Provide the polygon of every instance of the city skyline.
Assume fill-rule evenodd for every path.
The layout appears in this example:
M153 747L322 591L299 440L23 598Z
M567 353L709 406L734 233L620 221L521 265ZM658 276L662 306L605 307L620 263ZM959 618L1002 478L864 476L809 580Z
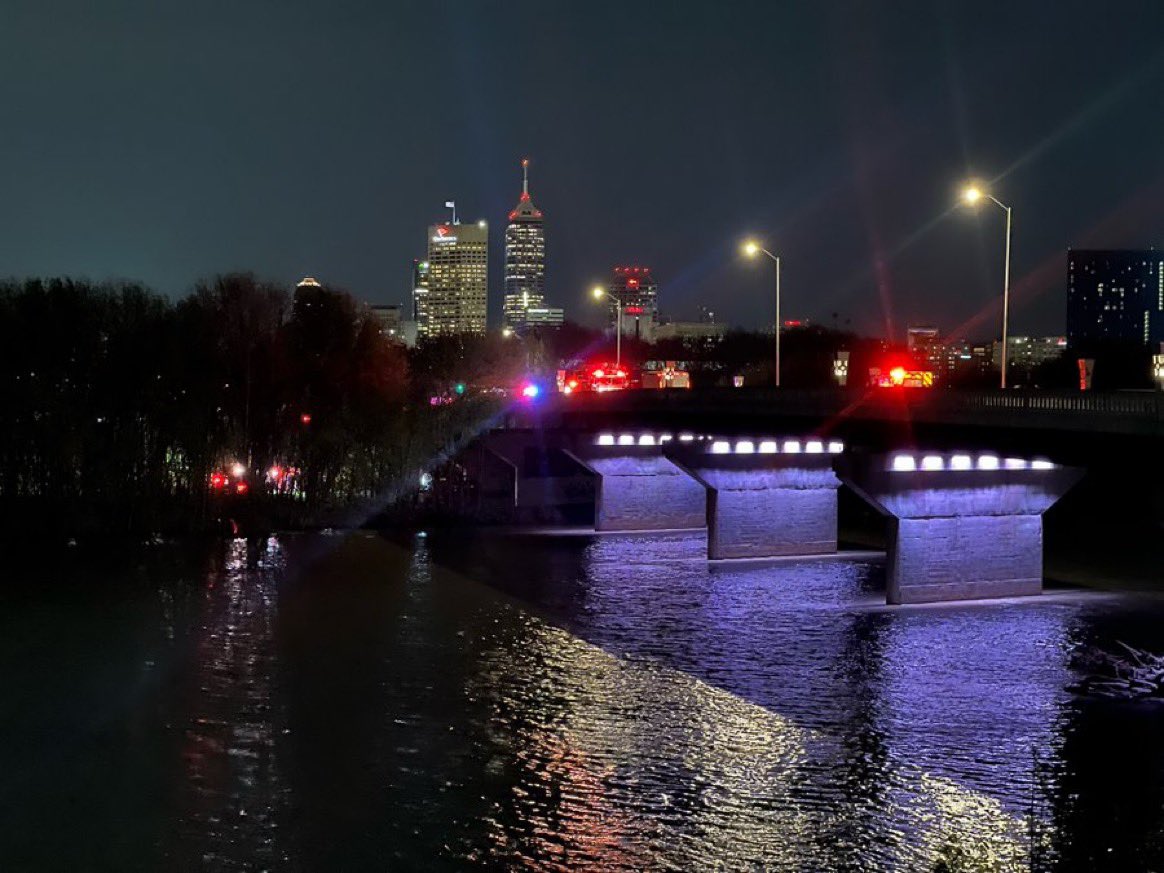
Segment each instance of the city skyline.
M272 15L244 8L223 19L200 11L140 13L128 8L55 16L32 6L8 20L13 49L0 62L10 93L10 135L0 146L6 196L0 211L0 276L59 275L138 279L175 298L203 277L242 268L287 283L315 274L372 302L407 302L403 265L419 255L416 232L450 194L496 226L512 205L512 156L529 154L539 160L539 205L554 214L554 302L576 321L599 322L585 292L614 263L651 263L667 290L666 310L682 318L712 299L725 322L758 328L770 321L766 281L738 263L734 244L746 233L762 237L784 255L786 311L824 323L837 311L860 332L903 337L906 322L936 322L978 337L993 335L1001 280L1001 216L957 208L957 185L970 176L988 180L1015 210L1013 331L1029 335L1063 332L1068 248L1143 248L1164 242L1164 182L1156 151L1164 121L1144 109L1164 79L1164 65L1153 36L1164 14L1154 3L1123 3L1096 29L1068 3L1050 17L1038 4L981 4L870 11L841 3L822 9L651 10L599 4L586 11L525 6L352 8L345 18L301 2ZM438 35L452 62L409 77ZM500 312L503 268L495 251L490 270L490 311ZM245 63L222 66L205 46L245 46ZM316 45L330 52L328 64L304 64L288 45ZM1073 61L1079 46L1103 62L1080 66ZM699 69L722 70L713 85L700 82ZM425 118L422 137L400 120Z

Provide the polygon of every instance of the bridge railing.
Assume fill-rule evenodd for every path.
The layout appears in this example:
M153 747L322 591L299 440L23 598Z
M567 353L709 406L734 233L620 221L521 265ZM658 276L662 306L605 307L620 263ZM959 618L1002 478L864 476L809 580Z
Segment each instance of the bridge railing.
M648 413L714 415L836 417L1000 425L1018 427L1058 427L1074 430L1094 429L1164 435L1164 393L1131 391L1109 393L933 390L853 391L818 389L727 388L684 391L639 391L561 398L555 409L567 415Z

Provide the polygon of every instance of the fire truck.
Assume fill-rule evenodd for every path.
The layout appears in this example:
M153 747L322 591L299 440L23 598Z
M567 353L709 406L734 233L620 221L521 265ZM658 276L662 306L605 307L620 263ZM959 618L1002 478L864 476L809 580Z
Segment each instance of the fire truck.
M897 366L885 371L879 368L870 368L869 373L869 383L871 387L888 388L932 388L934 383L934 375L932 371L907 369L901 366Z
M601 393L640 388L645 389L690 388L689 373L675 366L675 362L668 362L660 369L632 369L625 365L599 361L557 371L557 384L559 392L564 394L587 393Z
M626 367L604 362L595 362L583 366L557 370L557 384L559 392L567 394L591 392L596 393L624 390L630 387L630 373Z

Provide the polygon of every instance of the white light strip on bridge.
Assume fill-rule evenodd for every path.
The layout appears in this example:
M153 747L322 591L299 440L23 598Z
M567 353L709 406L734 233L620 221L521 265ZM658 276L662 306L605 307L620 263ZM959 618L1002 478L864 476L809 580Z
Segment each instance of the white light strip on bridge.
M796 454L801 452L801 444L799 440L785 440L783 447L783 453Z
M611 434L600 434L595 443L600 446L613 446L615 442L614 436Z
M939 454L924 454L919 460L917 456L907 453L899 453L892 457L889 464L889 470L896 472L911 472L920 470L929 472L947 470L956 472L976 470L982 471L1009 470L1051 470L1056 468L1055 464L1045 459L1029 460L1011 457L1004 460L993 454L979 454L976 458L966 453L956 453L947 457Z
M828 454L841 454L844 450L844 444L840 441L830 441L828 444Z
M778 452L778 446L776 440L764 440L759 443L759 454L774 454Z
M679 436L680 442L690 442L694 441L695 437L693 434L688 433L684 433Z
M654 435L650 434L642 434L638 440L638 445L643 446L653 446L656 442Z
M805 447L806 454L820 454L824 453L824 443L818 440L811 440L806 442Z
M711 450L711 454L729 454L731 451L731 446L729 442L720 440L712 443Z
M621 434L618 439L618 445L623 446L635 445L635 437L631 434Z
M749 440L741 440L736 443L734 451L738 454L753 454L755 451L755 446L753 442Z

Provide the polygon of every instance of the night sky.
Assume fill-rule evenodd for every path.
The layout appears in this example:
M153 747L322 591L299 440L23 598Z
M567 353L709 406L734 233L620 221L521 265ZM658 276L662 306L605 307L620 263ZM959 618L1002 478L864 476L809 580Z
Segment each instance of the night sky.
M649 264L658 276L662 312L690 319L704 302L729 322L753 327L771 319L771 267L741 260L736 243L755 232L784 256L784 314L902 336L907 323L929 323L973 337L994 337L1002 283L1003 213L994 207L974 213L956 205L960 179L977 175L1015 209L1013 333L1062 333L1066 248L1164 246L1164 2L862 3L592 2L318 3L36 2L0 3L0 275L63 275L140 280L171 296L183 295L198 278L241 268L290 284L308 273L373 302L406 302L411 258L424 255L426 224L444 217L443 201L455 198L462 218L492 223L490 320L499 321L501 230L520 191L520 157L530 156L532 197L547 216L548 298L575 319L599 321L586 289L617 263Z

